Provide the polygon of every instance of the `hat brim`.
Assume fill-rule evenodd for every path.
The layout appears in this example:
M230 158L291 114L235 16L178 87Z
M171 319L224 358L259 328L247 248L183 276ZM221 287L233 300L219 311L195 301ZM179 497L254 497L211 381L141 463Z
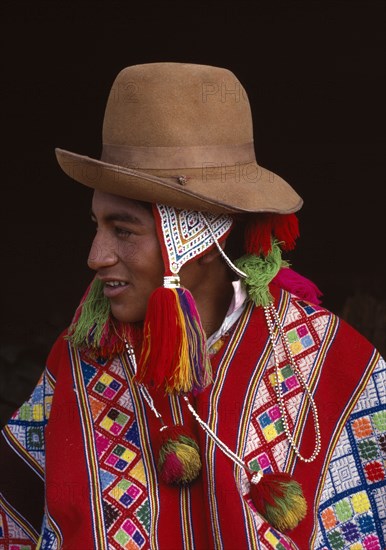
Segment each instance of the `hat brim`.
M289 184L279 176L255 163L239 164L232 166L205 166L201 168L164 170L148 170L144 171L108 163L61 149L56 147L55 151L57 160L61 168L70 178L91 188L135 200L168 205L181 209L208 211L215 213L247 213L269 212L287 214L298 211L302 206L303 200Z

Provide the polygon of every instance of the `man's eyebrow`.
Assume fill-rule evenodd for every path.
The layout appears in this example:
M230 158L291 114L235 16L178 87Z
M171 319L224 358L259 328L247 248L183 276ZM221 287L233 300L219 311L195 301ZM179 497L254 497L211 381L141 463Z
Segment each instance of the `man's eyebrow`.
M116 221L129 223L139 225L143 225L143 221L134 215L126 212L112 212L102 218L106 222L112 222ZM96 221L96 217L93 211L91 209L91 218Z

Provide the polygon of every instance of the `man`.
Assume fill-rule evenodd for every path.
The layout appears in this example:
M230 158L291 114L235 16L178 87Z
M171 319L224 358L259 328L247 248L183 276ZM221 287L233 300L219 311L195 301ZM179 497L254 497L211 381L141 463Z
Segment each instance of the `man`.
M52 548L83 549L125 548L324 549L385 548L385 457L386 453L385 364L371 344L345 323L320 306L316 286L290 269L281 251L293 249L298 232L296 213L303 201L286 181L256 164L253 146L252 121L247 94L233 73L222 68L180 63L156 63L128 67L119 73L110 92L104 119L102 157L98 160L57 149L59 164L70 177L94 189L91 213L97 229L87 262L96 273L69 327L54 345L41 379L30 400L16 412L3 432L0 511L3 548Z

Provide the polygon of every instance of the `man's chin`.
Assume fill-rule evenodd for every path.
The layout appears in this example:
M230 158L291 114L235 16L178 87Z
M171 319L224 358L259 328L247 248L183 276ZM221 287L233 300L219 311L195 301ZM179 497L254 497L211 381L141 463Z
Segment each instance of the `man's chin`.
M118 321L124 323L140 323L144 321L145 315L126 307L126 308L120 305L111 304L111 312L113 317Z

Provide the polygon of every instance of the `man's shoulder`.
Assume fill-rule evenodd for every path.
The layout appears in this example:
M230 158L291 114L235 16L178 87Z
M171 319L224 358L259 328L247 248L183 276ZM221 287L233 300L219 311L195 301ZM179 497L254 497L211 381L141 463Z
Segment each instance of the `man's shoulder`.
M276 288L273 295L275 300L274 304L279 316L282 320L285 326L293 324L313 321L317 319L321 319L333 321L340 321L339 316L321 304L303 298L285 289Z
M67 368L77 356L81 362L97 364L106 364L114 360L120 353L103 354L103 350L98 349L91 346L87 346L83 345L79 347L73 344L68 327L58 335L49 352L46 364L47 369L54 375L56 374L63 365Z
M300 298L286 291L281 291L286 294L286 298L288 305L285 314L285 325L287 331L291 329L291 325L301 327L310 327L315 330L322 342L328 337L338 347L343 351L345 348L350 349L358 349L367 350L371 355L375 350L375 346L356 328L344 319L343 317L320 304L315 304Z
M68 333L68 328L66 328L58 335L51 348L48 355L46 363L46 368L55 378L59 370L60 366L68 357L69 349L69 345L67 337Z
M277 301L279 313L283 320L287 332L292 329L296 329L304 332L308 326L317 332L320 338L325 337L333 331L337 338L349 343L355 341L357 345L374 348L373 344L353 326L349 323L341 316L321 304L317 304L299 297L296 295L286 290L281 290L279 299Z

